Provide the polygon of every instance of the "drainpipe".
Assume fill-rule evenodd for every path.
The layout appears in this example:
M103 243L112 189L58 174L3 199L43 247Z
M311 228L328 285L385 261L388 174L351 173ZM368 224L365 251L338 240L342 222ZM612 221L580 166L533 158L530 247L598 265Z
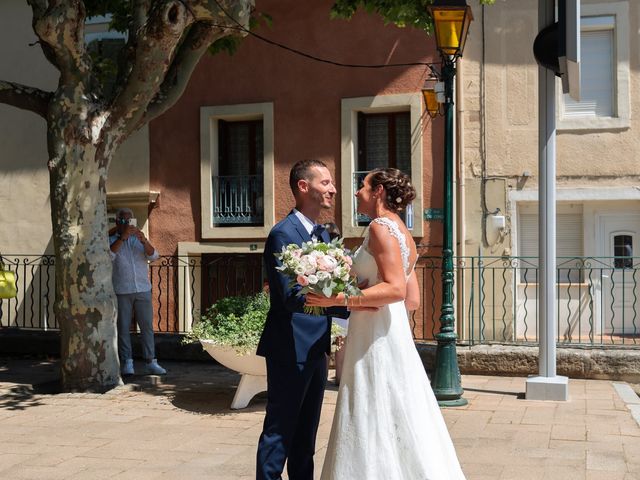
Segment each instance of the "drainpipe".
M457 222L457 242L455 245L455 255L459 257L464 257L466 253L465 245L466 239L466 226L465 217L466 213L465 202L465 176L464 151L465 147L464 140L464 113L465 109L464 98L464 59L458 59L459 66L456 77L456 84L455 88L456 96L456 138L457 176ZM465 284L458 279L456 282L457 290L456 294L457 302L456 308L458 313L457 317L459 322L464 317L465 289ZM466 326L464 322L461 322L459 331L462 339L466 338Z

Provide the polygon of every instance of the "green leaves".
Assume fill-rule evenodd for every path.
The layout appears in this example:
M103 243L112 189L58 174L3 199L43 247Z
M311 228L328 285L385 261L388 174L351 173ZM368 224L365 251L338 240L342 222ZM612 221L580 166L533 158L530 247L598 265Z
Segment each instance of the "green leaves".
M256 349L263 330L269 308L269 295L263 292L253 296L240 296L223 298L210 307L200 318L191 331L186 335L185 342L193 342L202 339L211 340L218 345L232 347L240 354L244 354L252 352Z
M363 8L367 13L377 13L381 15L386 23L392 23L400 27L405 27L409 26L426 31L428 33L432 33L433 27L432 20L427 11L427 7L433 3L432 0L336 0L331 10L331 17L349 19L354 15L359 7ZM496 0L480 0L480 4L493 4Z
M409 26L423 30L429 33L432 31L432 22L426 7L432 3L430 0L336 0L331 11L332 18L349 18L353 16L359 7L363 8L367 13L377 13L381 15L386 23L393 23L399 27L404 27Z
M232 55L236 52L242 41L243 37L236 35L223 37L215 41L208 49L209 53L213 55L223 52ZM252 31L256 30L260 25L264 25L269 28L271 28L273 24L273 18L268 14L253 11L249 22L249 30Z

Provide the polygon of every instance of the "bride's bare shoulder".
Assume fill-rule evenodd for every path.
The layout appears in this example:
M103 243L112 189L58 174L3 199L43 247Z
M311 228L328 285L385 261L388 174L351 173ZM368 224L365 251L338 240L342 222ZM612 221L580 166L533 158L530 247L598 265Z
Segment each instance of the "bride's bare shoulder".
M369 235L370 239L369 242L384 243L391 242L394 237L388 225L382 222L372 221L369 227Z

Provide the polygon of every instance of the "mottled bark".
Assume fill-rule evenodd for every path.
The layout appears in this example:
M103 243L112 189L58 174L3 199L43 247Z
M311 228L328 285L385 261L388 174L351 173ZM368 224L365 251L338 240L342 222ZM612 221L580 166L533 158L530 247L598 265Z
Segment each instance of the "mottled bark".
M56 300L54 308L60 325L61 337L61 368L64 389L68 391L104 391L120 384L119 367L116 346L116 303L111 278L112 267L108 251L106 204L106 187L108 158L103 158L104 150L99 140L106 113L90 101L81 85L60 86L49 105L47 123L51 202L54 248L56 256Z
M65 128L67 136L64 150L50 173L51 191L51 205L56 266L56 293L55 312L60 324L61 334L61 365L63 384L65 391L106 391L120 383L119 368L116 346L116 303L111 280L111 261L108 252L106 210L106 168L99 165L107 163L96 157L96 148L72 138L75 128Z
M34 112L43 117L46 117L49 102L53 94L35 88L22 85L12 82L0 81L0 103L11 105L18 108Z

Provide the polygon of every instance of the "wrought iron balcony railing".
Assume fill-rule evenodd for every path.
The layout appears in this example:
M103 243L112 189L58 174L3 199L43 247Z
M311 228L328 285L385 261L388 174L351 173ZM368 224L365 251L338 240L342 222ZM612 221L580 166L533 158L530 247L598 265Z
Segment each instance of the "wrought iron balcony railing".
M242 175L238 176L212 176L212 189L213 195L212 202L213 226L256 225L263 225L264 219L264 191L262 175Z

